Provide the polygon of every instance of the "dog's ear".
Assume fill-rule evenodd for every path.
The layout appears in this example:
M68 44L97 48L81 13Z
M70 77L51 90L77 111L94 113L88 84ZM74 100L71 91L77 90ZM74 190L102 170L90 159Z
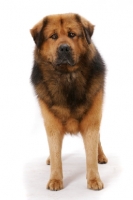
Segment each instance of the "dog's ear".
M31 29L30 28L30 32L32 36L37 47L40 48L40 47L44 40L44 32L43 34L44 30L45 26L46 28L47 23L47 19L45 18L39 22Z
M81 16L81 21L83 28L84 33L87 43L90 44L91 42L91 38L93 34L94 30L94 27L96 26L93 25L88 21L82 17Z

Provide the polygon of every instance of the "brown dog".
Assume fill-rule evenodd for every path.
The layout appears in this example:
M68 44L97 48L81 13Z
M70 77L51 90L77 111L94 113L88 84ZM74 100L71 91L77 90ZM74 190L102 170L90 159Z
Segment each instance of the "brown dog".
M104 88L105 66L103 61L98 51L91 40L91 37L93 33L94 27L89 21L76 14L61 14L59 15L53 15L45 17L30 30L32 36L36 44L34 54L34 64L31 77L31 81L34 86L42 113L44 120L46 130L48 139L50 154L47 164L51 164L51 173L47 188L51 190L59 190L63 188L63 180L61 156L62 141L65 134L67 133L74 134L81 133L85 145L87 169L87 187L98 191L104 187L99 175L97 162L102 163L106 163L107 159L103 152L100 141L99 131L102 113L102 108Z

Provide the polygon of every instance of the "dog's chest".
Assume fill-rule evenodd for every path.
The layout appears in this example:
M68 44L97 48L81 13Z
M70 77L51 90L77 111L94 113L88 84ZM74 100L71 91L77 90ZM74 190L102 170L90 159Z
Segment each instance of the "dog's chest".
M85 81L81 80L80 76L77 74L73 72L74 73L65 74L67 75L63 77L59 80L58 84L58 89L56 89L60 91L60 96L63 104L65 104L70 108L72 109L80 106L85 104L86 98L86 93Z
M72 83L76 81L76 78L78 78L75 72L71 72L73 73L68 73L66 76L66 78L67 82L71 84Z
M84 81L75 73L70 73L72 74L67 74L63 76L62 76L56 80L56 86L54 92L54 94L52 100L52 104L51 111L54 112L55 115L64 121L69 118L71 117L80 120L82 117L88 109L89 105L89 103L87 99L87 91L85 85L85 81Z

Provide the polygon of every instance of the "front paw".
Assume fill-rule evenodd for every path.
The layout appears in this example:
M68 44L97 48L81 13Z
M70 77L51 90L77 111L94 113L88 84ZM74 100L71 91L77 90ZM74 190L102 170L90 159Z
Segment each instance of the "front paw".
M54 191L57 191L63 189L63 181L61 180L54 179L50 179L47 185L47 189Z
M87 185L88 188L91 189L96 190L100 190L104 188L104 186L102 182L99 178L95 178L91 180L88 180Z

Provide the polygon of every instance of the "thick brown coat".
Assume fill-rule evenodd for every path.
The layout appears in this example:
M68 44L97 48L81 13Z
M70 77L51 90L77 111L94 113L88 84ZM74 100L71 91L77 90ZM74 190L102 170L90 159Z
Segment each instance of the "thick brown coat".
M107 159L104 154L99 139L99 131L102 113L102 109L104 89L105 69L104 63L99 53L91 39L93 33L94 27L90 22L76 14L64 14L60 15L55 15L47 16L31 29L31 33L36 45L34 53L34 64L31 77L32 84L34 85L35 90L43 116L49 144L50 153L50 157L47 162L51 164L51 175L47 187L51 190L58 190L63 188L62 176L61 151L63 136L67 133L74 134L81 133L85 145L87 166L87 182L88 188L97 189L102 189L103 185L98 174L97 161L100 163L106 163Z

